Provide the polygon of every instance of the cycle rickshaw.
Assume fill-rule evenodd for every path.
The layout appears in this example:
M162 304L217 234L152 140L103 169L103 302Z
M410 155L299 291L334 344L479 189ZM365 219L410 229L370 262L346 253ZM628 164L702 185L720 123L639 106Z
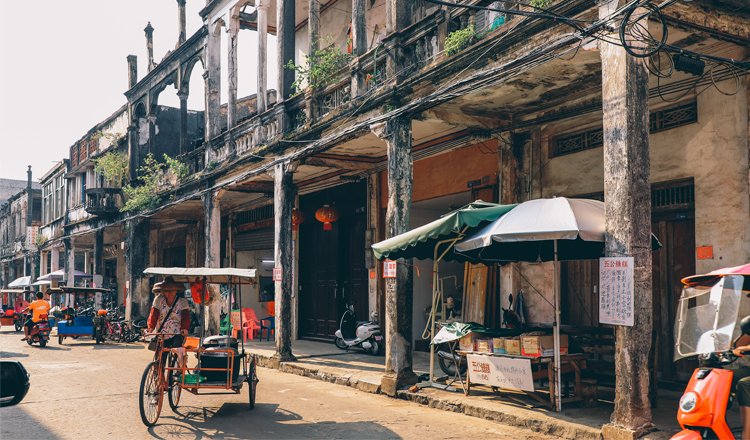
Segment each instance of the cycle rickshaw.
M199 338L188 338L182 348L164 348L163 344L165 337L177 335L173 333L148 333L144 336L155 336L156 344L154 359L145 369L140 386L139 399L139 407L142 420L146 426L153 426L159 417L166 392L170 406L174 411L178 406L182 390L195 395L216 394L240 394L244 384L248 383L249 405L250 409L254 409L256 390L258 381L255 356L245 352L244 345L233 347L231 335L207 337L204 341L205 325L205 314L201 306L200 318L201 322ZM178 283L190 283L199 287L200 302L205 304L209 296L207 284L223 284L231 286L229 292L233 292L232 286L256 283L256 269L216 268L149 268L144 271L144 275L159 275L167 277ZM196 366L188 366L189 354L193 354L197 361ZM240 300L239 306L241 309L241 295L237 295Z

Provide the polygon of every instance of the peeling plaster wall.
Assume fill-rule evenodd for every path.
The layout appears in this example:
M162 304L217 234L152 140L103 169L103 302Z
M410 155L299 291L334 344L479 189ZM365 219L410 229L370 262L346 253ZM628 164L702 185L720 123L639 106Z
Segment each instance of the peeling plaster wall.
M714 259L696 260L696 273L705 273L719 268L746 264L750 255L750 190L748 174L748 112L747 81L743 80L742 89L735 96L724 96L712 87L697 97L699 122L651 134L651 182L661 182L693 177L695 181L695 230L696 246L713 246ZM603 191L603 150L598 148L549 159L546 143L558 133L580 131L601 126L601 113L587 117L570 120L543 129L543 161L549 160L541 175L542 197L584 194ZM553 301L552 264L520 264L519 269L549 301ZM532 321L549 322L553 317L551 308L530 288L522 287ZM503 284L502 305L507 308L508 281ZM669 108L662 101L652 101L652 108ZM718 84L724 90L729 90L735 85L730 81ZM527 283L521 278L519 282L522 286Z

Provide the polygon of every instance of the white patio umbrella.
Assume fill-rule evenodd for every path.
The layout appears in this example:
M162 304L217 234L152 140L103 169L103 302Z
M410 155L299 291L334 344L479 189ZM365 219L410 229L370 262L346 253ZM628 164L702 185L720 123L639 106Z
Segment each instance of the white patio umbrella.
M30 286L31 284L31 277L29 276L25 276L16 279L10 283L8 285L9 288L13 288Z
M557 371L555 391L558 411L560 411L560 306L559 261L585 259L595 259L604 256L605 228L604 202L582 199L559 198L531 200L520 204L512 210L469 237L457 243L454 247L454 251L477 261L513 262L537 262L554 261L554 292L555 322L554 331L555 363ZM661 245L652 233L652 250L660 249Z
M61 269L39 277L38 280L41 281L46 281L57 280L59 281L63 279L65 274L65 269ZM76 270L74 270L74 276L76 279L81 278L92 278L94 277L90 274Z

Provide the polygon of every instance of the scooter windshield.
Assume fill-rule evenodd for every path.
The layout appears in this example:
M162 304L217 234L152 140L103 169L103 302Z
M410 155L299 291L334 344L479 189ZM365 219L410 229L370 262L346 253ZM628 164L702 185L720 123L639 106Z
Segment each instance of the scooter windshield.
M675 360L695 355L727 350L731 349L732 341L739 336L739 320L749 314L748 301L742 301L742 290L744 277L740 275L728 275L716 279L713 284L684 287L677 308L677 315L675 325Z

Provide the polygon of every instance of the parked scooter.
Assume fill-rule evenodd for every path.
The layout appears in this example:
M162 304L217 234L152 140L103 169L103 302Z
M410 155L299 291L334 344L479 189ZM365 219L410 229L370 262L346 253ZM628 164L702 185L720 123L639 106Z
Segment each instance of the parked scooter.
M378 320L378 313L374 311L371 314L371 321L363 322L357 322L353 303L348 305L344 313L340 322L340 329L335 332L336 337L334 341L336 346L340 349L348 351L350 347L360 347L374 355L380 355L384 349L384 340L380 328Z
M41 320L32 327L29 332L29 338L26 340L29 346L35 343L39 343L40 347L45 347L50 338L49 337L51 329L48 320L47 321L48 315L46 314L41 314L40 316Z
M712 274L690 277L682 280L684 285L677 309L675 342L676 360L697 355L702 365L695 370L679 403L677 419L683 430L673 436L672 440L725 439L740 438L741 427L734 428L737 438L727 423L726 414L733 401L732 380L735 372L722 368L738 359L731 350L743 335L750 334L750 318L739 320L739 316L748 315L747 287L750 283L750 275Z

